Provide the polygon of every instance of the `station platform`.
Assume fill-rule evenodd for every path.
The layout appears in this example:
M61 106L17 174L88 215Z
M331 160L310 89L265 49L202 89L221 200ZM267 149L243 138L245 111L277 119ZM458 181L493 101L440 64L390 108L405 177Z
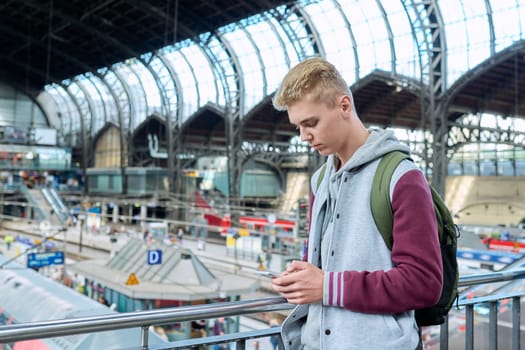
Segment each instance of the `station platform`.
M9 235L23 237L34 242L41 242L46 239L57 247L53 250L63 250L66 255L66 265L71 264L78 260L94 259L98 260L110 258L132 238L143 240L143 234L135 227L122 231L127 232L112 235L88 232L85 227L81 235L79 225L65 228L64 232L62 227L52 227L43 233L38 223L22 220L5 220L0 227L0 250L6 257L13 258L18 254L22 254L27 247L21 248L14 244L10 251L6 250L4 236ZM190 250L210 269L220 274L236 274L243 277L253 278L259 282L260 288L255 294L243 295L242 299L250 299L277 295L270 289L270 279L256 274L259 269L256 252L235 251L216 239L207 240L203 249L197 240L189 235L185 235L182 242L166 242L171 245L177 245ZM264 263L264 269L278 273L282 271L285 261L290 258L276 253L272 253L270 261ZM26 264L26 258L25 254L16 259L22 264ZM37 252L35 248L29 252ZM68 242L64 245L64 240Z
M74 264L76 259L92 259L96 260L109 259L132 238L143 239L141 232L119 234L112 236L105 234L84 232L80 236L80 227L68 227L65 231L61 231L61 227L52 228L43 233L35 222L19 221L4 221L0 228L0 253L8 258L13 259L23 265L27 263L27 252L37 252L37 248L29 249L23 244L14 242L8 251L4 237L9 234L14 237L18 236L27 238L34 241L41 241L48 237L47 241L56 244L56 250L65 250L66 256L66 265ZM255 256L240 253L236 256L226 248L225 243L221 244L214 240L207 241L204 249L199 249L199 242L190 236L183 238L182 242L172 243L190 250L215 274L219 277L225 274L235 274L247 278L251 278L259 282L258 289L240 296L241 300L249 300L269 297L278 295L271 290L269 278L260 276L254 272L259 268ZM241 316L240 331L246 331L268 328L268 324L262 318ZM268 339L260 339L246 344L247 349L269 350L272 348ZM282 255L278 254L272 254L272 258L268 269L275 272L281 272ZM47 276L58 280L58 267L56 270L57 276ZM79 244L82 239L82 248L80 253ZM64 238L68 242L66 247L63 242ZM283 310L283 317L287 314ZM129 233L133 230L125 230Z

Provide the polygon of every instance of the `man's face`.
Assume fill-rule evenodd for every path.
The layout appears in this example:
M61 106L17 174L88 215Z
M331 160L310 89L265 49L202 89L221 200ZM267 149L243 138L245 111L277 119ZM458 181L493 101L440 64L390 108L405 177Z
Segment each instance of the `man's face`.
M307 99L302 100L288 107L288 112L290 123L297 126L300 134L301 141L306 141L323 156L333 154L338 152L342 142L344 142L343 138L345 133L343 126L344 115L340 103L333 108L329 107L323 103L317 103L311 102Z

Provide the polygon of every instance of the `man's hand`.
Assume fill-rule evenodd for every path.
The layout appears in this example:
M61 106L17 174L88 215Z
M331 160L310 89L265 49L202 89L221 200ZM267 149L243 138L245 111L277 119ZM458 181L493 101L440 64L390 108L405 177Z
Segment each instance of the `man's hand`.
M324 272L317 267L309 263L301 261L293 261L279 277L272 278L272 288L286 298L289 303L298 304L305 304L321 302L323 297L323 292Z

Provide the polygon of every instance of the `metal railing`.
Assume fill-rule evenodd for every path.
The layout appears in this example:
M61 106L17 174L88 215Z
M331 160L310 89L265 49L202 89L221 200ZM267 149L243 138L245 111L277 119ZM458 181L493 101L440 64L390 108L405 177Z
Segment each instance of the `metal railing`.
M269 328L258 330L233 333L224 335L175 341L154 345L148 344L149 330L150 326L221 317L233 316L292 309L293 305L287 303L283 297L271 297L260 299L218 303L115 314L46 321L0 326L0 344L33 339L51 338L138 327L142 329L140 342L135 349L147 350L185 349L222 343L235 343L237 350L246 350L246 342L251 339L268 337L280 333L280 327ZM465 349L469 350L474 349L474 306L480 304L489 305L489 349L497 349L498 343L498 303L503 300L512 299L512 350L519 350L521 345L520 308L521 299L525 294L525 290L519 292L503 293L476 298L459 300L455 309L465 309ZM525 278L525 269L464 276L460 276L459 287L465 287L482 284L510 281ZM448 349L449 343L449 320L440 327L440 350ZM280 340L279 349L285 349Z

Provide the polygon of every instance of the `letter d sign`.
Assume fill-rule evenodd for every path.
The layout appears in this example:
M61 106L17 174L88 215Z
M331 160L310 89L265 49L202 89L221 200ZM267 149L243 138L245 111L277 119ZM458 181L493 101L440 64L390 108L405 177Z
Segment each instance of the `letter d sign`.
M162 264L162 250L148 250L147 255L147 261L148 265Z

